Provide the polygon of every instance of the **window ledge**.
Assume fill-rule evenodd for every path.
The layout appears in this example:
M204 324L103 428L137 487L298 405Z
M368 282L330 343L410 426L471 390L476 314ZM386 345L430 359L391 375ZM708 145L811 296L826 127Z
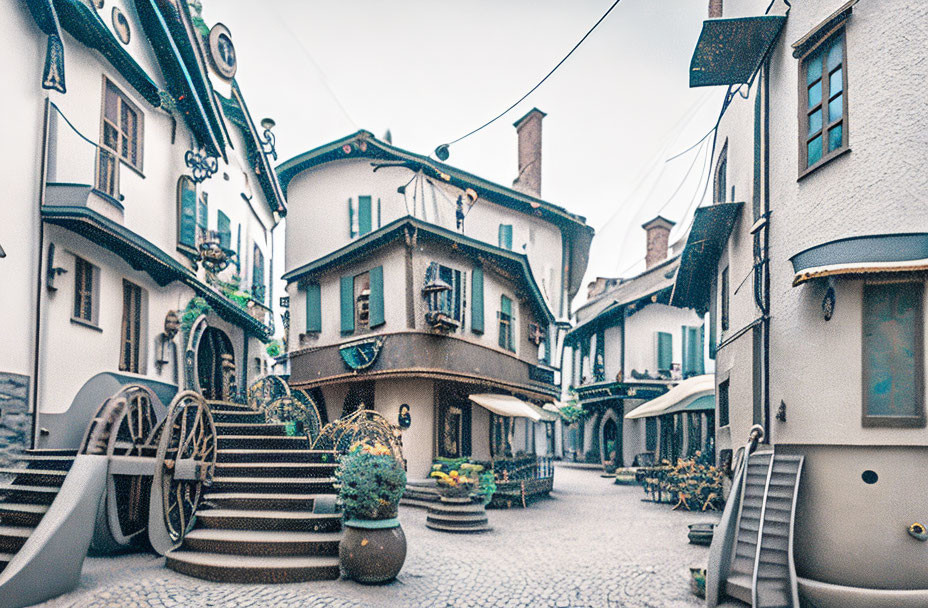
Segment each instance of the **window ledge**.
M102 333L103 329L96 324L92 322L72 316L70 320L72 324L83 326L88 328Z
M124 206L120 200L103 191L96 188L92 188L91 192L100 198L120 211L124 211Z
M837 152L833 152L828 156L824 158L814 165L803 170L799 174L797 178L797 182L801 181L806 177L819 169L830 163L834 160L844 156L851 152L851 148L848 146Z

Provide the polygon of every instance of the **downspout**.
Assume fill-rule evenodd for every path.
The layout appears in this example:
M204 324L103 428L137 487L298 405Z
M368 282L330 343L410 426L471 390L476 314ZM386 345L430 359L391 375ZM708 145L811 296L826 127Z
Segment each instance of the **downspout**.
M763 192L765 224L764 231L763 258L763 298L764 302L763 341L764 354L763 363L763 377L764 387L763 412L764 426L767 431L762 439L766 443L770 443L772 434L770 427L770 325L771 321L770 306L771 302L770 293L770 266L769 251L771 215L770 211L769 166L770 118L769 95L770 57L769 53L764 62L763 86L764 104L764 143L763 178L764 188Z
M31 436L31 448L35 449L38 445L39 391L39 379L41 358L40 349L42 305L44 245L44 223L41 212L45 201L47 171L49 123L50 117L50 99L46 96L44 102L44 110L42 144L42 152L40 164L40 176L38 207L37 211L39 232L38 239L38 258L36 282L37 289L36 293L34 345L33 388L32 392L33 410Z

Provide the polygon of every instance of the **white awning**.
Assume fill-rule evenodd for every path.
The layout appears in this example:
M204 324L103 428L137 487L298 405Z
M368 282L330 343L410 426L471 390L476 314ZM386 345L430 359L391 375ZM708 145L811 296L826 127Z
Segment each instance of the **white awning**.
M547 404L541 407L531 403L525 403L530 407L538 413L540 417L539 422L554 422L561 418L560 417L559 413L553 413L547 409Z
M543 418L540 413L534 409L527 403L513 396L498 394L481 393L469 395L469 399L475 403L496 414L501 416L512 417L521 417L528 418L534 421L539 421Z
M715 379L712 373L693 377L683 381L662 395L641 405L626 415L625 419L636 419L657 416L674 413L685 409L694 402L702 398L715 393Z

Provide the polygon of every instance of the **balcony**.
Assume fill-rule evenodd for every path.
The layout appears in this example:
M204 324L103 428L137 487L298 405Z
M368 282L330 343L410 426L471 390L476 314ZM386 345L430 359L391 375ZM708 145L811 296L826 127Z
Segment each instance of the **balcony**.
M388 377L422 377L473 382L506 390L526 393L536 398L555 398L559 392L552 369L530 363L507 353L453 336L415 330L394 333L371 335L334 344L300 350L291 354L291 383L304 388L353 381L366 376L370 379ZM368 347L365 358L373 360L360 371L348 365L341 351L355 347ZM372 349L367 345L374 339L381 343Z

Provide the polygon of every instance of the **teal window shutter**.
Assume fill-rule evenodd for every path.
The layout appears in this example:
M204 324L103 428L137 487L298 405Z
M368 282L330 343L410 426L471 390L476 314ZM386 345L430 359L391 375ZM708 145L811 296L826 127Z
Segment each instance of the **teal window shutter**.
M499 247L511 250L512 248L512 225L506 224L499 224Z
M205 192L198 200L197 219L197 226L205 232L208 228L208 204Z
M692 363L690 350L689 331L691 329L683 325L681 335L681 349L682 361L681 370L684 375L692 371Z
M664 332L657 332L658 360L658 370L662 371L671 369L672 359L672 334Z
M179 223L178 232L178 244L196 249L197 205L197 199L195 185L191 179L187 176L183 176L179 179L178 186L179 207L178 214L178 219Z
M355 327L354 322L354 276L342 276L340 280L340 300L341 322L341 333L352 333Z
M218 209L217 214L217 229L220 247L226 250L231 250L231 225L229 217L222 211Z
M358 201L358 212L359 216L358 223L358 234L363 235L372 231L372 203L371 196L359 196Z
M701 375L705 373L705 363L704 359L705 345L705 325L703 324L698 329L698 339L696 340L697 348L695 369L696 373Z
M313 282L307 285L306 290L306 333L321 332L321 289L319 283Z
M500 347L513 351L514 349L513 331L512 300L503 294L500 301L500 311L499 338L498 342Z
M473 269L472 278L471 330L475 333L484 333L484 277L482 268L477 267Z
M383 266L378 266L373 268L369 272L369 288L370 292L369 301L369 324L371 328L385 324L384 295Z

